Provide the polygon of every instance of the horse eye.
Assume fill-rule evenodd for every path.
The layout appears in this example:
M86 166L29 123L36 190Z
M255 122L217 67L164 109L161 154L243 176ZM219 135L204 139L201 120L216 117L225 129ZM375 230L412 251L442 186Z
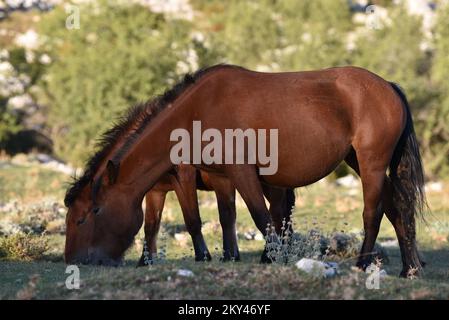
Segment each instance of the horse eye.
M83 217L81 218L76 222L77 226L78 226L84 223L86 219L86 217Z
M96 215L98 215L100 211L100 209L101 208L97 207L93 209L93 213Z

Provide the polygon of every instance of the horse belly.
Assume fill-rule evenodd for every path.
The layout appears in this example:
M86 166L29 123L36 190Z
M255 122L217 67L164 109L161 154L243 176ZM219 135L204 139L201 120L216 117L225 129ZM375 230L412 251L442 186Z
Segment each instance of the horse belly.
M272 175L262 176L263 180L270 184L286 187L298 187L307 185L316 182L331 173L344 159L351 149L351 129L345 117L340 114L336 108L327 108L325 113L321 112L299 112L305 117L292 117L289 122L284 122L279 128L278 147L278 169L276 173Z

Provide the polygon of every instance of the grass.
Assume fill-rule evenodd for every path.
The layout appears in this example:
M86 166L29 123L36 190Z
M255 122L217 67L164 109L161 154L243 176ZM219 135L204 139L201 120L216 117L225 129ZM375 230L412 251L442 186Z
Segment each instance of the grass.
M64 284L67 276L62 258L64 235L57 233L45 235L49 248L38 261L18 258L0 260L0 298L5 299L231 299L449 299L449 293L449 192L448 183L445 183L445 190L428 194L432 214L427 214L427 224L420 223L418 229L419 247L428 264L423 278L416 280L401 279L397 277L401 268L399 248L395 247L386 248L390 262L382 266L387 272L388 276L380 280L380 290L368 290L365 285L368 274L354 271L351 267L355 263L351 259L342 264L339 276L327 279L318 279L301 272L293 265L260 265L258 261L264 241L244 240L244 232L255 231L255 226L242 202L238 201L238 219L237 224L242 261L223 263L219 262L221 247L221 232L213 193L200 192L200 201L204 236L214 259L210 262L194 262L190 239L185 231L179 206L174 195L169 193L163 215L163 231L165 240L158 245L166 247L166 258L150 267L136 269L135 265L141 253L143 232L139 232L134 245L127 251L123 267L115 268L80 266L81 286L79 290L68 290ZM329 184L318 183L309 187L297 190L297 202L294 214L295 230L302 232L318 228L326 233L340 231L357 233L361 231L362 223L361 213L362 207L361 192L355 192ZM42 196L53 198L61 202L67 177L60 174L34 167L12 165L0 168L0 180L6 192L1 195L0 203L15 200L24 205L42 203ZM389 222L384 218L378 241L394 239L395 235ZM180 269L189 269L195 274L191 277L177 275ZM175 240L174 233L184 235L184 240Z

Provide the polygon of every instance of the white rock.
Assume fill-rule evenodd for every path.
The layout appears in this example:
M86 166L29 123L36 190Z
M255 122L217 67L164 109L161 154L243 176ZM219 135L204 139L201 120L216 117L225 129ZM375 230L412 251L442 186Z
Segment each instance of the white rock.
M426 191L441 192L443 189L443 183L441 182L430 182L425 185L425 189Z
M176 233L175 232L174 237L177 241L182 241L186 239L187 239L187 238L186 234L182 233Z
M265 239L263 235L261 234L263 233L257 232L254 238L254 240L259 241L264 241Z
M13 66L8 62L6 61L2 62L0 62L0 73L3 74L8 74L13 72L14 70Z
M387 276L388 275L386 271L387 270L382 269L381 271L380 269L379 275L382 279L383 278Z
M311 275L318 277L331 277L336 275L337 273L338 264L334 263L326 263L313 259L303 258L297 262L296 265L297 268Z
M28 49L33 50L38 48L39 44L39 37L37 33L34 30L30 29L24 33L17 36L15 40L15 43L19 46Z
M255 232L253 231L248 231L246 232L245 232L243 236L244 236L245 240L254 240L255 236Z
M336 186L341 186L349 188L355 188L359 186L359 180L351 174L348 175L340 178L339 178L334 182L338 185Z
M383 241L379 243L382 247L398 247L398 241L394 239L393 240L389 240Z
M9 106L14 109L22 109L33 104L33 101L31 97L27 94L22 94L24 95L16 96L9 98L8 103Z
M150 7L151 11L158 13L162 13L170 17L177 19L193 20L194 15L194 11L188 0L141 0L139 1L142 5Z
M183 277L193 277L194 275L192 271L187 269L180 269L177 271L177 275Z
M46 65L51 63L52 61L49 55L45 54L42 54L39 58L39 62Z

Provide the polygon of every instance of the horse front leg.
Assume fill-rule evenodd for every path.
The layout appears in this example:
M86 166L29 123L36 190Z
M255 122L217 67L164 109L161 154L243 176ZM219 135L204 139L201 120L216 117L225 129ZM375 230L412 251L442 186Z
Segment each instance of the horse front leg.
M166 197L166 192L162 191L150 190L145 197L146 207L145 211L144 228L146 247L144 245L143 251L141 257L138 262L137 266L143 266L147 264L145 260L146 248L149 254L147 258L151 260L157 252L157 236L159 231L162 214L163 209Z

